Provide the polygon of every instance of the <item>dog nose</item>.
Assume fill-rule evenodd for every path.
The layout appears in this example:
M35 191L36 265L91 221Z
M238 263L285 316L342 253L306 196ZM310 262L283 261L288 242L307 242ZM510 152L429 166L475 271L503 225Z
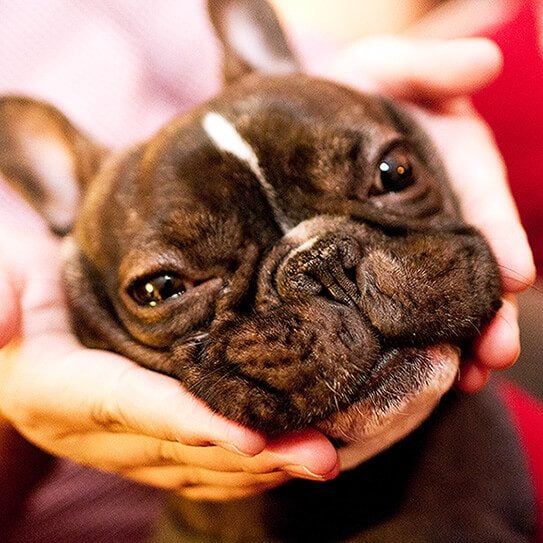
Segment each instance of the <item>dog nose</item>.
M359 243L353 238L347 235L335 234L329 234L324 237L311 239L292 251L288 255L278 268L276 276L276 286L278 294L283 301L301 300L315 296L324 296L334 301L349 305L358 305L360 293L356 277L356 268L361 259L361 251Z

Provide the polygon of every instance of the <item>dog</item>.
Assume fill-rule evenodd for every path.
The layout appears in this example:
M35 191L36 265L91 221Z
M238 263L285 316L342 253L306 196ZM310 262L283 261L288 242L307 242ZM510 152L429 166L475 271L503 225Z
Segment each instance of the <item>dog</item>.
M251 500L223 504L194 503L175 497L158 540L201 541L530 541L535 528L530 484L517 439L492 388L470 399L451 389L458 372L462 352L499 310L502 291L498 266L483 236L463 220L443 167L428 138L400 106L380 96L363 94L332 82L303 75L271 7L262 0L208 0L209 15L224 51L225 88L218 96L168 124L148 141L116 154L91 141L52 106L24 97L4 97L0 102L0 173L36 207L56 234L65 237L65 285L75 333L86 346L116 351L151 369L174 377L221 415L271 435L314 426L363 462L325 484L295 481Z

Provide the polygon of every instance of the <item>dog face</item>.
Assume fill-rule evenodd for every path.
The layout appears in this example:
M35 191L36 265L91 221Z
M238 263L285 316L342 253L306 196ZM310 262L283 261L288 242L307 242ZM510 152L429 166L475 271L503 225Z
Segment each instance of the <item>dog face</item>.
M315 426L341 441L375 438L385 432L395 440L421 422L452 383L458 370L459 351L491 318L499 307L500 285L496 264L482 236L463 222L441 166L424 135L398 107L381 98L361 94L326 81L292 73L296 66L271 11L263 2L209 2L211 18L224 45L227 87L219 96L189 114L176 119L148 141L119 154L109 154L76 131L55 109L26 99L10 98L0 102L1 171L34 202L56 231L70 229L66 244L65 282L75 330L85 345L117 351L152 369L171 375L224 416L269 433ZM242 21L260 36L261 51L255 61L253 47L244 52L230 25L231 20ZM39 160L51 146L62 156L54 176ZM59 166L70 183L71 199L55 181Z

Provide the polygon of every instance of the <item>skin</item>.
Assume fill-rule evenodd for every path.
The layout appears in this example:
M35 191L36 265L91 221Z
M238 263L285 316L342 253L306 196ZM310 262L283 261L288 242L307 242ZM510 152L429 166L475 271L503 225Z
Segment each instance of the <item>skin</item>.
M243 497L275 486L295 476L323 481L338 474L341 459L326 438L314 429L287 435L271 440L216 415L180 388L176 380L153 373L117 355L82 348L69 331L59 276L59 245L15 195L7 195L1 204L8 209L18 206L18 213L0 223L0 280L4 288L0 321L0 413L31 442L53 454L121 474L135 480L170 489L192 498L222 500ZM410 41L384 38L380 41L361 41L342 53L325 75L364 89L379 89L389 95L426 105L415 110L440 149L447 149L445 159L468 221L478 226L487 237L501 267L506 294L503 307L472 348L472 356L464 364L458 386L473 392L483 387L490 372L513 364L520 348L514 294L530 285L535 274L530 251L507 187L504 169L490 134L463 96L489 83L501 69L501 58L496 48L484 39L449 43ZM369 62L363 53L370 46L380 62ZM469 140L469 146L450 144Z

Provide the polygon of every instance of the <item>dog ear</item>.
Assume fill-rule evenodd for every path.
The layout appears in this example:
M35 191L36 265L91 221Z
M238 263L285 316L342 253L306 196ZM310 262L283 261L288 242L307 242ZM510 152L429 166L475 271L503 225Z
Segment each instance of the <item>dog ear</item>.
M72 227L78 207L81 195L88 181L96 173L106 150L95 144L72 125L64 115L51 105L24 97L9 96L0 98L0 173L44 218L53 232L58 235L65 235Z
M269 74L282 74L296 72L300 70L298 63L288 44L278 19L269 3L265 0L208 0L207 5L210 19L223 48L223 71L226 82L230 83L251 72L256 71Z

